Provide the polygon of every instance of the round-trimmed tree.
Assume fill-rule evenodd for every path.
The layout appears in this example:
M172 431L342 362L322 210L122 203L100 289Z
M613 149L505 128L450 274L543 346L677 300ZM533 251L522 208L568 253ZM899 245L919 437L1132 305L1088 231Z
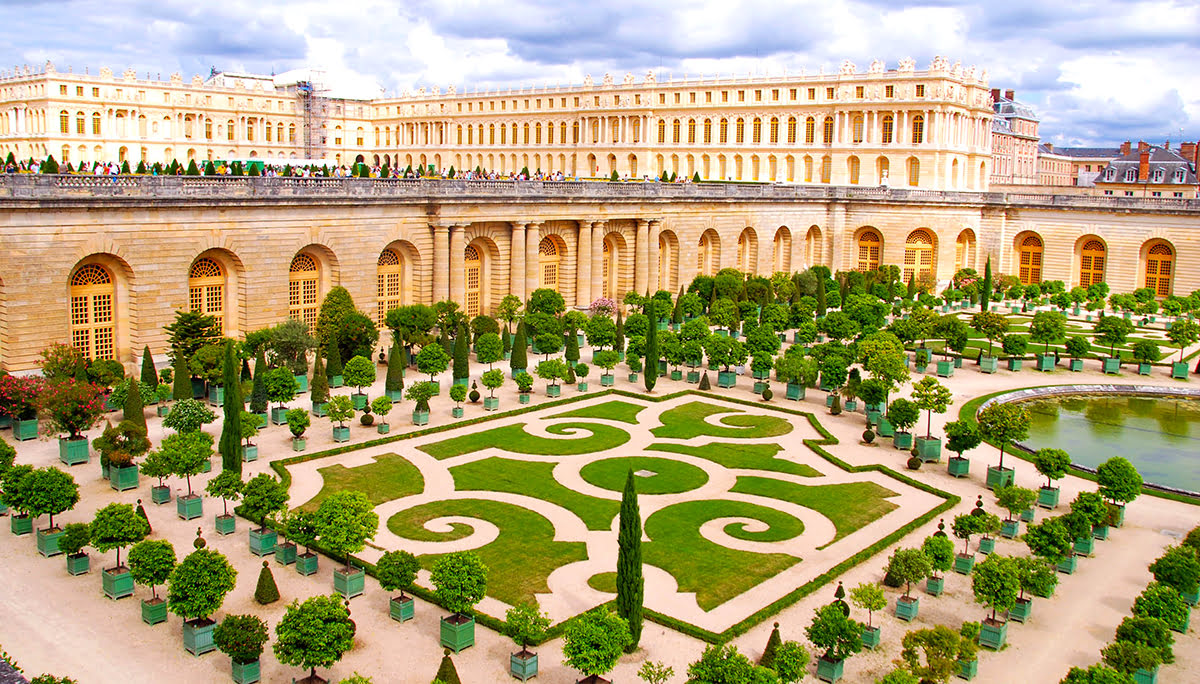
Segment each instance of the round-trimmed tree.
M488 570L480 557L475 553L467 551L446 554L437 560L432 567L430 578L435 587L435 595L439 602L457 616L463 616L470 612L477 603L482 600L486 593Z
M220 608L226 596L235 587L237 572L220 552L205 548L198 548L188 555L177 565L168 578L168 610L187 621L204 622Z
M316 667L332 667L354 645L355 625L351 620L348 607L338 595L310 597L303 602L293 601L275 628L276 640L272 647L276 658L283 664L309 669L309 678L315 677Z
M587 676L597 677L611 671L630 640L627 622L607 608L601 608L586 613L575 620L567 627L564 637L563 652L563 663Z

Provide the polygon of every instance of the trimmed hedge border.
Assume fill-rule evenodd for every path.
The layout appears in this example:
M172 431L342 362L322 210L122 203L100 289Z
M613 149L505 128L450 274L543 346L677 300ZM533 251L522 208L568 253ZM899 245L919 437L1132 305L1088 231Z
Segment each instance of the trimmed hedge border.
M291 479L287 466L358 450L459 428L471 425L606 396L620 396L652 402L668 401L688 394L734 404L756 407L804 418L821 435L821 439L803 439L803 443L816 454L846 472L880 472L907 485L943 498L943 503L846 559L834 567L719 633L714 632L649 609L644 609L644 619L708 643L722 643L742 634L824 586L840 575L877 554L909 533L960 503L960 497L909 477L880 464L853 466L832 455L822 447L839 444L838 440L822 425L813 413L767 403L687 389L659 396L643 394L610 387L603 391L574 396L493 415L489 415L317 452L271 461L270 466L279 476L283 484L289 488ZM507 622L476 610L473 614L478 623L501 634L506 634ZM590 610L549 627L544 640L531 644L536 646L561 636L569 625ZM414 585L407 592L432 604L442 607L431 590ZM375 578L377 569L371 563L352 557L353 563ZM310 548L330 556L319 542ZM234 512L241 516L240 505Z

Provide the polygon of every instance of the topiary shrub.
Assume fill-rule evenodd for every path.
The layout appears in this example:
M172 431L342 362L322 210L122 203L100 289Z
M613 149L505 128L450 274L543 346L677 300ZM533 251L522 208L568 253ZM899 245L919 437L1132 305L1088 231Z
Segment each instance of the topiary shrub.
M261 605L267 605L279 600L280 595L268 561L263 560L262 567L259 575L254 596L255 601Z
M709 377L707 371L705 371L700 380L698 387L699 390L704 391L710 390L711 387Z
M911 470L917 470L921 467L922 459L915 455L909 457L906 462L906 467Z
M862 441L867 444L872 444L876 436L875 432L869 428L863 432L862 437Z

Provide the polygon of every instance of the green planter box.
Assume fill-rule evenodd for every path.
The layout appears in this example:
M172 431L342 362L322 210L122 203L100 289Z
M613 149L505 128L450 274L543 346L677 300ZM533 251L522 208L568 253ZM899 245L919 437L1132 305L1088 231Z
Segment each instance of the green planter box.
M945 577L934 577L932 576L926 579L925 589L927 593L933 596L940 596L944 590Z
M296 562L297 556L297 547L294 543L288 542L276 544L274 553L276 562L285 566Z
M1011 486L1014 480L1014 470L1011 468L1001 468L993 466L989 466L987 470L986 481L985 486L990 489L993 489Z
M975 558L974 554L966 555L960 553L955 556L953 564L953 570L959 574L968 575L972 572L975 562Z
M1103 541L1108 540L1109 530L1109 525L1098 525L1093 527L1093 531L1092 533L1093 539Z
M1043 354L1041 355L1037 355L1036 367L1038 371L1046 372L1053 371L1056 365L1056 357L1052 354Z
M385 390L385 395L394 402L401 401L403 398L403 390Z
M204 398L206 394L205 390L206 386L204 380L197 378L190 378L192 393L192 398L196 399L200 399Z
M1037 505L1043 508L1052 509L1056 508L1059 502L1060 494L1060 489L1056 487L1041 487L1038 491Z
M212 463L211 458L204 460L202 468L201 473L207 473L211 472L212 468Z
M917 437L916 442L919 457L925 462L936 462L940 461L941 447L942 446L940 438L923 438Z
M974 679L978 673L978 659L974 659L967 661L959 659L957 662L958 664L958 677L969 681Z
M1118 505L1113 507L1115 512L1110 521L1111 526L1118 528L1122 527L1125 519L1125 505Z
M297 391L300 393L306 392L309 390L309 386L308 379L306 375L294 375L297 386Z
M388 434L390 431L390 425L387 423L381 423L376 426L377 434Z
M752 393L756 395L761 395L765 389L769 386L769 382L759 381L754 381L752 388ZM852 411L847 405L847 411Z
M248 663L240 663L236 661L231 661L231 675L233 680L238 684L254 684L261 681L261 669L259 660L255 660Z
M14 515L10 515L10 530L14 536L24 536L32 533L33 529L33 519L27 515Z
M327 406L328 402L312 402L311 407L311 413L317 417L325 417L327 414Z
M1190 592L1181 592L1181 596L1189 606L1195 607L1200 601L1200 587L1196 591Z
M217 649L213 637L213 633L216 624L213 620L199 619L186 621L183 623L182 632L184 648L194 656L199 656Z
M177 508L177 515L184 520L191 520L202 516L203 512L203 498L195 494L189 496L185 495L176 498Z
M318 571L319 563L319 555L310 552L309 553L297 555L295 561L295 568L297 573L306 576L310 576Z
M857 402L854 400L849 400L849 399L845 401L844 406L845 411L853 413L857 410Z
M862 641L864 648L873 649L879 645L881 638L881 629L878 627L868 627L864 626L862 636Z
M427 425L429 421L429 411L414 411L412 413L412 423L415 425Z
M979 644L984 647L994 650L998 650L1005 645L1007 636L1007 622L992 623L986 620L981 623L979 638Z
M285 407L272 407L270 410L270 418L272 423L276 425L286 425L287 421L286 414L288 409Z
M717 384L719 388L731 388L735 386L736 382L736 373L732 371L718 371L718 382Z
M38 432L38 422L36 418L29 420L13 420L12 424L13 438L19 441L26 441L36 439Z
M1020 534L1020 520L1003 520L1001 525L1000 534L1008 539L1012 539L1016 537Z
M1105 374L1115 374L1119 373L1120 367L1120 359L1109 357L1102 359L1102 369Z
M1152 369L1152 364L1146 363L1138 363L1138 374L1142 376L1147 376L1151 375Z
M260 430L265 429L268 425L269 421L269 417L268 413L264 412L265 413L256 413L250 414L257 418L258 422L257 426Z
M896 617L907 622L911 621L917 617L919 613L919 599L915 597L903 597L897 598L895 611Z
M364 592L365 586L365 569L354 568L349 571L340 568L333 571L333 579L334 589L336 593L341 594L344 598L349 599L359 596Z
M113 600L117 600L134 594L134 582L131 574L126 567L105 569L102 572L102 588L104 595Z
M402 623L414 619L415 615L415 602L412 597L404 596L391 598L389 602L389 612L391 619Z
M670 373L670 379L673 381L681 381L683 378L683 372L680 370L672 370Z
M59 448L59 460L63 463L69 466L88 462L89 458L89 441L82 437L78 439L73 439L59 438L58 442Z
M538 658L537 653L527 652L510 653L510 675L524 682L538 675Z
M139 467L135 464L131 464L126 466L109 468L109 477L110 487L114 490L119 491L123 491L136 488L139 483Z
M816 662L817 663L816 674L818 679L827 682L836 682L842 679L844 667L844 660L831 661L819 656Z
M949 475L956 478L969 476L970 461L966 458L952 457L947 460L947 471Z
M236 531L236 517L232 515L217 515L215 518L215 528L217 533L224 536L232 534Z
M984 536L979 541L979 552L986 555L989 555L994 552L996 542L995 538Z
M224 402L225 391L223 386L210 386L208 389L208 402L214 406L222 406Z
M1074 555L1070 555L1070 556L1062 560L1056 564L1056 569L1061 573L1069 575L1073 574L1077 568L1078 561Z
M556 384L546 386L546 395L549 397L561 397L561 386Z
M165 417L169 414L170 406L163 404L161 404L156 407L156 413L158 417Z
M1188 364L1185 362L1172 362L1172 370L1171 377L1174 379L1178 379L1187 380L1189 373Z
M963 366L963 358L961 355L957 355L952 358L953 363L953 367L960 370Z
M275 552L277 541L277 534L275 530L268 528L264 530L261 529L251 528L248 534L250 552L259 557L265 556Z
M691 370L686 373L686 382L694 384L700 382L700 371Z
M47 558L62 554L58 546L59 539L63 536L64 532L59 528L54 528L50 529L38 529L36 536L36 545L38 553Z
M11 416L5 415L0 415L0 429L10 429L12 426L12 420Z
M880 437L891 438L896 434L894 428L886 416L881 416L877 424L876 432Z
M579 382L576 386L578 392L582 393L586 393L588 390L588 382Z
M1075 372L1082 372L1084 367L1084 361L1081 359L1071 359L1069 362L1069 367L1070 371Z
M243 462L252 462L257 460L258 456L258 449L256 445L242 445L242 458Z
M1022 599L1018 598L1012 609L1008 611L1008 618L1023 624L1030 618L1032 611L1032 599Z
M1076 554L1079 555L1092 556L1094 552L1095 539L1090 535L1078 538L1074 542L1073 548Z
M292 442L292 448L294 452L298 452L306 450L306 439L303 438L293 437Z
M997 372L998 368L998 357L984 356L980 358L979 366L982 373L993 374Z
M328 383L330 388L340 388L344 386L344 379L343 375L327 376Z
M615 376L610 374L600 375L601 385L603 387L609 387L614 386L615 382Z
M892 438L894 448L901 450L910 450L913 445L913 434L906 432L896 432Z
M628 382L633 383L637 383L639 379L639 373L629 373L627 378Z
M526 368L512 368L510 371L510 376L513 380L519 373L526 372Z
M518 398L519 404L525 405L530 403L531 399L531 395L528 393L519 393Z
M948 378L953 376L955 366L953 362L945 360L939 360L936 365L937 367L936 373L938 376Z
M461 407L453 407L451 411L453 418L458 419L463 417L464 413L464 409Z
M1133 679L1136 684L1157 684L1157 677L1159 666L1155 666L1152 670L1138 669L1133 673Z
M88 573L90 570L90 557L85 553L80 553L66 556L66 567L67 571L70 575L75 576Z
M929 364L932 360L932 349L928 348L917 348L915 351L915 361L918 363L924 363Z
M1007 370L1014 372L1019 372L1022 367L1022 359L1013 357L1011 357L1006 360Z
M484 409L487 411L494 411L498 410L499 404L499 398L493 397L484 397Z
M457 653L473 645L475 640L475 621L473 616L465 616L456 614L448 618L444 617L440 619L440 643L442 647L447 648Z
M785 398L788 400L798 401L804 399L806 395L805 388L802 384L791 383L787 383L785 393Z
M332 429L332 438L335 443L342 443L350 441L350 427L342 427L334 426Z
M151 601L141 600L141 617L143 622L149 625L155 625L167 621L168 617L167 602L161 599L152 599Z
M1019 516L1020 520L1027 523L1032 523L1035 518L1035 512L1033 508L1029 508L1021 512Z
M364 394L354 393L350 395L355 409L361 411L367 406L368 400L368 395Z

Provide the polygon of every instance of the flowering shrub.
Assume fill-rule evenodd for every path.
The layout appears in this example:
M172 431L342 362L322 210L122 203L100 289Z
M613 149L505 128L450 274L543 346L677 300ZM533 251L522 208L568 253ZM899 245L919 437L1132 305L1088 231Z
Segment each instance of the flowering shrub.
M38 399L38 406L55 431L68 433L70 439L78 439L82 432L95 426L105 411L105 399L102 389L90 383L77 382L73 377L56 383L44 384Z
M594 300L589 307L589 315L598 315L612 316L616 310L615 302L611 298L605 297L601 297Z
M41 363L43 376L53 381L61 380L71 377L76 377L81 368L86 373L88 361L81 351L72 346L55 342L41 352L42 359Z
M39 396L45 383L43 379L31 376L19 377L7 375L0 378L0 412L11 417L16 420L29 420L36 417Z

